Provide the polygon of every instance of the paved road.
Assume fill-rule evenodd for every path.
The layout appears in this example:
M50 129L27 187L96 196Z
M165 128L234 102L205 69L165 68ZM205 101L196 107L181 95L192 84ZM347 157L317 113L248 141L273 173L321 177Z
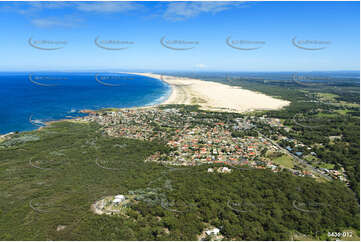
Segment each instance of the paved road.
M304 165L308 168L322 177L330 181L333 179L327 175L324 174L315 169L312 165L308 164L307 161L304 160L290 152L286 149L277 144L276 142L270 139L263 135L259 132L258 132L261 137L267 140L280 149L284 151L288 154L292 156L297 161L303 165Z

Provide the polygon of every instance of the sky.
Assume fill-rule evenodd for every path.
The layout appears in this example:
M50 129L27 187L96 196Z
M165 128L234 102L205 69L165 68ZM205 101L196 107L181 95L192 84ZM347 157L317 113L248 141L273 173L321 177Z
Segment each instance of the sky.
M101 70L107 71L144 70L231 71L316 71L359 70L360 62L360 2L0 2L0 24L2 31L0 38L0 71L31 71L44 70L59 71L70 70L74 71Z

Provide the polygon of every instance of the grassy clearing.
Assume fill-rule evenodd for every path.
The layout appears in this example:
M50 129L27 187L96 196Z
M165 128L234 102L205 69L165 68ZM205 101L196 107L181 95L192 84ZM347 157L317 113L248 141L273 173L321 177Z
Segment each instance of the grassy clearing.
M77 119L68 119L70 120L65 120L66 122L77 123L81 124L85 124L90 123L88 121Z
M325 113L319 112L321 113L318 113L317 112L316 117L323 118L333 118L337 117L338 114L336 113Z
M318 96L321 101L328 102L333 102L338 106L343 106L351 108L354 107L358 107L361 106L357 103L353 103L342 101L335 100L341 96L339 96L335 94L327 93L317 93Z
M292 168L290 169L294 168L294 165L293 158L288 155L285 155L285 154L281 156L276 158L273 158L272 161L277 164L286 168Z
M350 111L346 109L341 109L343 110L335 110L335 112L341 115L348 115L346 114L350 112Z
M337 97L339 97L338 95L329 93L317 93L318 97L323 101L335 101Z
M303 234L310 235L314 229L327 228L331 231L344 224L358 224L357 205L353 199L354 195L339 184L318 183L311 179L293 176L287 172L275 173L262 169L240 170L235 169L229 174L208 174L207 169L209 165L179 169L170 169L162 165L143 161L151 154L164 149L163 144L120 138L115 138L103 135L99 126L92 123L84 124L64 121L53 124L38 131L19 133L0 150L0 240L196 240L198 235L205 229L205 223L211 224L222 229L221 234L228 240L267 240L271 234L271 240L289 240L289 230L299 229ZM132 203L126 215L112 216L95 215L90 209L91 205L103 198L117 194L133 194L138 196L137 202ZM329 204L319 213L304 213L294 208L292 201L316 201ZM253 230L262 231L265 226L271 230L255 234ZM254 217L266 224L255 223ZM332 213L332 208L337 208L337 213ZM270 212L274 213L273 217L269 216ZM247 213L239 212L246 209Z
M348 107L357 107L355 108L360 107L360 104L347 102L343 101L340 101L340 105Z
M311 162L319 160L318 159L318 158L312 155L308 154L309 155L305 155L303 158L308 161Z
M332 164L324 163L320 163L319 166L321 168L330 169L334 169L334 166L336 165Z

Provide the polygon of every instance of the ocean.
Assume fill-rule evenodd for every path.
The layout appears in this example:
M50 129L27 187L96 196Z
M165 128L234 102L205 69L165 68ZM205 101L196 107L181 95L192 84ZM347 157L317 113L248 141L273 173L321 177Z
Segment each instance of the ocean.
M157 104L162 102L170 95L171 89L169 85L162 81L157 79L137 75L110 73L96 73L90 72L84 73L56 72L16 73L4 72L0 74L0 82L1 86L0 91L0 134L4 134L9 132L34 130L43 125L43 122L67 118L77 117L86 115L78 112L84 109L97 109L114 107L119 108L137 107Z

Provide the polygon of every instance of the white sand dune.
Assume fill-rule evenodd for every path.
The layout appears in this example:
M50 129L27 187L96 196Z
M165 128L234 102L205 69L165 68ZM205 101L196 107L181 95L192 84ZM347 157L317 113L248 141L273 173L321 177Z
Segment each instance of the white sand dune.
M199 104L203 110L234 112L244 112L256 110L271 110L280 109L290 104L290 102L268 96L264 94L236 87L214 82L182 77L167 76L163 75L148 73L128 73L131 74L141 75L159 79L160 79L169 84L172 88L172 92L168 99L161 104Z

